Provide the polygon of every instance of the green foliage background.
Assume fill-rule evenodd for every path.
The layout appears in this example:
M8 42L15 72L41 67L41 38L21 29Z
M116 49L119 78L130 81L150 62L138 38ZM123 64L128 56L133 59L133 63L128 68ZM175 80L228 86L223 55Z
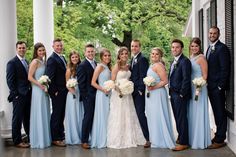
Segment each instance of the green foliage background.
M119 46L128 45L131 38L140 40L142 44L142 51L146 57L149 57L150 50L154 47L161 47L164 52L164 59L168 68L172 57L170 51L170 43L173 38L178 38L184 41L185 47L184 52L188 57L188 49L189 39L181 36L191 7L191 0L128 0L99 0L95 1L91 0L54 0L54 36L59 37L63 39L65 48L64 52L67 57L71 50L75 50L79 52L83 58L84 45L87 43L93 43L99 50L99 47L105 47L111 50L114 63L116 56L116 52ZM27 57L30 60L33 50L33 0L17 0L17 31L19 40L25 40L28 46Z

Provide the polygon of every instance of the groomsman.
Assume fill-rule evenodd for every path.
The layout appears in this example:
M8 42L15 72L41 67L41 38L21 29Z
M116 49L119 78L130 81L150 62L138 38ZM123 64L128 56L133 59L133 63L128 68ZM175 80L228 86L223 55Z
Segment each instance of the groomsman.
M171 99L171 103L176 123L177 133L178 131L178 137L176 142L178 145L172 150L176 151L180 151L188 148L189 143L188 130L187 110L187 106L191 97L191 63L189 59L185 56L184 55L182 51L183 51L184 45L182 41L178 39L174 39L172 42L171 47L172 55L174 56L174 60L171 65L169 76L169 92Z
M30 114L31 92L31 85L29 81L28 80L28 64L26 60L25 59L26 47L26 43L23 41L18 41L16 44L16 52L17 52L16 56L7 63L6 75L7 83L8 86L10 91L10 95L8 96L8 100L9 102L13 102L13 107L12 128L12 136L15 146L22 148L28 148L29 144L22 141L21 129L23 124L25 132L29 138L29 128Z
M132 94L135 106L136 111L139 121L143 134L146 140L146 143L144 144L144 148L146 148L150 147L151 143L149 141L149 133L146 116L145 115L145 86L143 80L144 77L146 77L147 71L149 66L148 61L142 54L141 51L141 44L139 40L133 40L131 43L131 51L133 55L133 57L131 61L131 68L130 66L131 74L131 79L134 84L134 90L133 94Z
M94 59L95 55L95 50L93 44L89 44L85 46L85 50L84 54L85 56L85 60L80 64L79 65L77 69L77 76L78 84L80 92L80 97L82 100L84 107L84 117L82 123L82 147L85 149L90 149L90 145L88 143L89 134L90 134L92 127L94 113L95 103L96 88L94 88L91 84L93 73L96 66L96 63Z
M224 146L227 144L223 141L226 139L227 123L227 119L225 107L226 101L226 97L225 93L228 88L229 90L230 70L230 54L229 50L225 44L224 44L219 40L220 32L219 28L215 26L214 26L209 29L209 33L208 37L209 37L210 44L207 51L206 56L208 64L208 78L207 80L208 84L207 89L208 87L208 95L210 100L214 115L217 129L214 137L212 140L212 145L209 146L210 149L219 148Z
M63 43L61 39L55 39L53 42L53 47L54 51L50 57L48 58L46 68L46 74L52 82L49 85L49 89L48 91L52 101L52 111L50 125L51 126L52 144L58 146L62 147L66 146L64 142L65 137L64 132L64 126L63 121L64 123L65 110L66 98L68 90L67 91L66 84L65 74L66 72L66 61L63 55L62 56L63 47Z

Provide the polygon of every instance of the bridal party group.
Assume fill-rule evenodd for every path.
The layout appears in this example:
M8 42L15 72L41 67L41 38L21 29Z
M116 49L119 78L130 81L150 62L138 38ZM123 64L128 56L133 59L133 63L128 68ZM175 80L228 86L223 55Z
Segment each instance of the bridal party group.
M160 47L151 48L148 59L141 53L141 40L133 39L130 44L130 50L125 47L119 47L113 66L111 60L111 51L103 47L99 52L99 61L95 60L96 49L93 44L86 44L84 50L84 61L77 51L71 51L67 60L63 54L63 40L58 38L52 42L53 51L49 57L46 56L45 46L39 42L34 45L32 59L29 63L25 58L26 50L26 42L20 40L16 44L16 56L9 60L6 67L6 78L9 89L8 101L13 104L12 131L12 138L15 146L21 148L45 148L53 146L65 147L69 145L78 145L85 149L96 148L109 148L120 149L141 146L145 148L167 148L177 152L188 149L213 149L222 147L226 145L227 119L225 108L226 97L225 92L229 88L230 72L230 52L226 45L219 40L220 32L218 27L214 26L209 29L208 37L210 44L206 52L202 52L201 41L198 37L192 38L189 44L189 56L183 54L184 44L180 39L173 39L170 43L171 54L174 58L168 69L163 59L164 53ZM212 138L209 119L209 102L213 110L216 127L216 131ZM28 139L23 141L21 132L23 126ZM177 137L174 136L173 124L176 124ZM172 122L172 112L174 116L175 123ZM132 57L129 62L130 52Z

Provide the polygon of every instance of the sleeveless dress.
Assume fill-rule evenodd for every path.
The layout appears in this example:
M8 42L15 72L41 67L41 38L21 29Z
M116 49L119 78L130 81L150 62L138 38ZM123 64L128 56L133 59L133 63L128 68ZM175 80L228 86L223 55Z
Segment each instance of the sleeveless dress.
M147 118L147 121L149 129L149 133L151 145L151 147L156 148L169 148L171 149L175 147L174 139L174 135L172 125L171 115L169 102L168 99L168 95L166 90L165 87L162 87L157 89L149 91L150 95L149 97L145 96L145 110ZM147 76L151 76L156 79L156 83L160 83L160 78L157 73L153 71L152 67L154 66L152 64L147 71ZM155 63L158 64L160 63ZM146 91L147 93L147 88Z
M211 143L210 124L209 120L208 105L208 95L206 85L202 87L202 88L197 101L194 100L196 87L195 87L192 82L192 98L189 105L188 112L189 135L189 143L193 150L194 149L203 149L208 147ZM197 78L202 76L202 72L199 64L195 63L198 56L196 57L191 59L192 66L192 70L191 79Z
M134 105L133 99L131 94L125 95L121 98L120 99L119 94L116 90L112 90L110 101L110 110L108 120L108 126L107 143L107 147L119 149L124 148L137 147L137 145L143 145L146 141L143 135L138 119ZM118 71L116 80L122 79L126 79L129 80L131 73L130 71Z
M47 147L51 145L51 141L50 124L50 108L49 97L47 93L46 93L36 85L32 83L32 93L31 104L30 123L30 142L31 148L43 148ZM37 81L45 72L45 65L42 61L37 59L37 60L40 64L40 65L36 70L34 76L34 77Z
M92 128L91 139L91 147L94 148L102 148L106 147L107 135L107 122L109 111L109 106L110 100L109 95L107 95L101 91L99 90L97 90L96 94L95 107L93 124ZM104 82L111 79L111 72L107 66L103 64L101 64L104 68L104 70L99 74L98 79L98 84L101 86L103 86Z
M75 88L76 93L73 97L73 94L69 92L68 92L66 101L65 118L65 143L70 145L81 144L82 132L82 122L84 111L82 102L80 102L80 93L77 85Z

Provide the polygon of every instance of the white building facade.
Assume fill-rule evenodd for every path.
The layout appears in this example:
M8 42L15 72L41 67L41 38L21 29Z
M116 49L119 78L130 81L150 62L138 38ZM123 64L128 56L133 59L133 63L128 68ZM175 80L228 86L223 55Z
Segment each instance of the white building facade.
M227 100L226 109L228 116L228 118L227 145L232 149L235 154L236 152L236 120L235 122L236 117L235 97L235 88L234 84L235 84L234 80L235 66L234 62L235 58L234 52L236 52L236 40L236 36L234 32L235 30L234 26L236 25L236 0L192 0L192 9L184 31L184 36L195 37L201 37L203 47L203 51L206 52L208 45L208 31L211 26L215 25L219 28L221 33L220 40L228 46L230 50L231 56L231 70L230 89L227 93Z

